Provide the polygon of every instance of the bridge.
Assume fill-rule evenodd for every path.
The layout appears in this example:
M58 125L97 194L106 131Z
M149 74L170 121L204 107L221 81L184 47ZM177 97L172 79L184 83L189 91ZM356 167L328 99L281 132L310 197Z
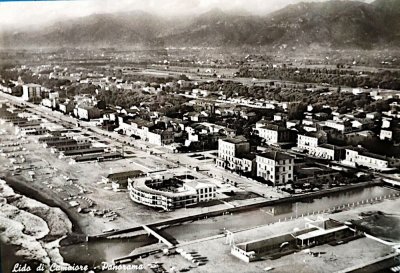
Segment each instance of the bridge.
M145 225L142 225L143 229L149 234L153 236L170 248L175 246L174 245L174 244L169 241L165 238L163 237L154 230L151 228Z

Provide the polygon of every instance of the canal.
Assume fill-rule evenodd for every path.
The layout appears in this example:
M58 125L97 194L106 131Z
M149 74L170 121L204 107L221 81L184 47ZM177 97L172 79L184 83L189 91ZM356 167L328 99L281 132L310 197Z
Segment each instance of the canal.
M236 231L253 227L264 225L295 216L329 209L351 203L356 203L365 200L391 194L398 193L397 191L387 188L375 186L367 188L355 189L346 192L334 193L318 198L309 198L297 203L288 203L264 207L222 216L195 221L169 227L162 230L173 237L179 242L183 242L211 236L222 233L224 229L232 231ZM102 261L112 262L113 259L130 254L136 248L157 242L154 238L145 235L133 238L125 239L107 239L91 241L81 244L61 247L60 251L66 262L80 264L99 265Z
M284 203L272 206L267 206L238 213L225 215L215 218L206 219L174 226L165 229L163 230L173 237L179 242L189 241L207 237L222 233L225 229L233 232L244 229L269 224L293 217L315 213L325 210L336 208L339 206L355 203L391 194L398 193L398 191L388 188L375 186L375 187L353 189L345 192L341 192L333 193L323 197L315 198L308 198L296 203Z

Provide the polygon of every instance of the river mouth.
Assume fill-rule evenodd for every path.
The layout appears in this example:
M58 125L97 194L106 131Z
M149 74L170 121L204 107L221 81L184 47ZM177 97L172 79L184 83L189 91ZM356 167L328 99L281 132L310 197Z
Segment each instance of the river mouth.
M130 238L102 239L91 240L86 242L64 246L60 246L60 253L66 262L72 264L88 265L91 268L101 265L103 262L112 263L114 259L129 255L133 251L138 248L154 244L159 241L153 237L146 235L138 235ZM100 271L104 273L109 271ZM111 271L115 273L120 271ZM126 272L125 270L120 272Z
M235 231L253 227L260 225L264 225L293 217L297 214L299 217L307 212L316 212L339 206L357 202L399 192L395 190L377 186L372 187L360 188L340 192L330 193L319 197L305 198L295 203L285 203L237 212L231 214L183 223L179 225L164 228L163 231L170 235L180 243L219 234L225 229ZM66 263L80 265L87 265L91 268L101 265L102 262L112 263L113 259L122 257L128 255L134 250L138 248L157 243L155 238L144 235L141 235L130 238L91 240L79 243L74 242L60 247L60 253ZM45 197L42 193L30 191L30 187L23 182L13 179L10 184L11 187L30 198L38 200L50 206L58 207L63 206L56 201ZM81 236L79 223L79 214L75 215L71 215L67 209L63 209L67 214L74 224L74 231ZM18 263L18 257L13 261ZM8 258L13 260L11 256Z

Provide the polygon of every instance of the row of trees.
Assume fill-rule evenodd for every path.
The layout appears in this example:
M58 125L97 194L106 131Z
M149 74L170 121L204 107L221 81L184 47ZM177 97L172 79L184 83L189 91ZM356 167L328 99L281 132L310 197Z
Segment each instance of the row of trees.
M251 78L251 77L263 79L274 79L286 81L292 81L308 83L316 83L320 84L325 83L336 86L361 87L380 88L387 89L400 90L400 71L388 71L390 70L375 72L366 72L360 74L352 70L329 69L291 68L278 68L270 69L272 68L253 69L246 67L239 68L238 76Z

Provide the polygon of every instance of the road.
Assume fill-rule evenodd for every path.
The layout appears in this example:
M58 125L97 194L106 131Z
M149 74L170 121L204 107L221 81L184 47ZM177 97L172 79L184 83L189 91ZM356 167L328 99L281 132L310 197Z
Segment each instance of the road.
M235 191L237 190L230 186L223 186L228 181L232 184L236 184L239 190L244 190L258 194L260 196L265 196L268 200L272 198L280 198L289 195L283 192L277 192L274 188L265 186L265 185L256 181L216 167L213 160L205 161L200 160L190 157L190 154L174 153L170 153L166 148L155 145L123 135L113 132L107 131L95 126L89 122L78 120L74 118L52 110L48 108L28 102L23 101L21 98L2 93L0 93L0 96L18 105L28 106L27 110L44 117L53 122L62 124L67 127L76 127L78 122L84 133L95 134L98 138L106 141L113 140L124 146L124 150L129 150L133 152L153 151L155 154L148 154L147 158L158 160L161 158L169 162L169 166L179 166L193 172L193 167L199 167L200 171L196 173L202 178L213 177L214 181L218 181L218 186L225 188L230 188Z
M150 160L152 158L157 161L161 158L169 162L168 166L173 166L185 168L193 172L193 167L199 167L200 171L196 172L203 177L211 177L217 180L222 184L228 182L233 185L236 184L239 189L255 193L260 196L264 196L268 199L275 198L280 198L288 195L287 193L278 191L274 187L269 187L256 181L217 167L215 166L214 161L203 161L190 157L190 154L174 153L169 152L166 148L155 145L139 140L133 139L125 135L121 135L115 132L110 132L95 126L91 122L82 121L55 111L45 107L24 101L20 98L6 94L0 92L0 97L5 98L17 104L28 106L30 111L57 123L61 121L64 126L71 127L76 127L78 122L84 132L91 133L104 140L112 140L116 141L123 146L125 150L131 150L132 152L147 151L153 151L154 153L147 156ZM391 175L385 175L377 173L371 170L362 170L365 172L383 178L398 180L399 179ZM290 150L281 150L294 156L308 158L307 155L298 153ZM329 165L324 159L313 158L319 163L327 167ZM334 164L350 169L355 169L349 166L340 164L339 162L334 162ZM204 154L199 151L198 154Z

